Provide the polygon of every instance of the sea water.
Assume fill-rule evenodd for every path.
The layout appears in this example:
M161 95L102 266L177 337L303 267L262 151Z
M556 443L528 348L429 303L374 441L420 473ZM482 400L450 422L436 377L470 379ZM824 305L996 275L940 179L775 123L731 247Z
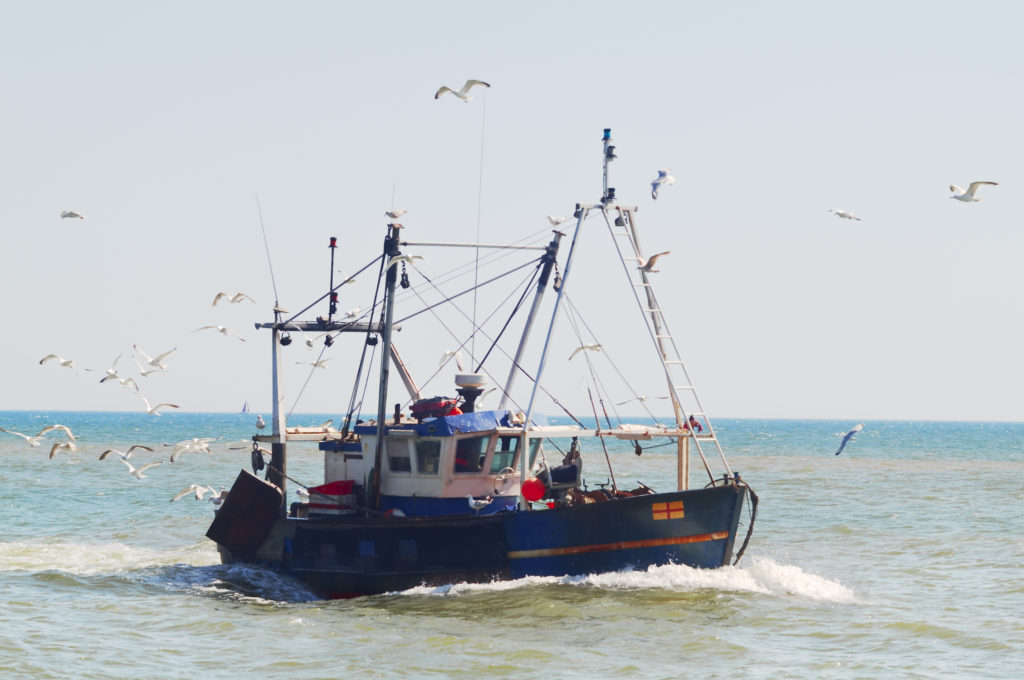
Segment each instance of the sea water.
M320 601L300 584L256 567L220 565L214 544L203 536L214 514L210 502L170 498L193 483L227 486L249 463L254 414L0 412L0 426L30 435L58 421L75 432L79 451L48 453L57 431L35 449L14 435L0 433L1 532L0 537L0 678L500 678L1016 678L1024 665L1024 506L1020 499L1024 468L1024 423L872 422L836 457L841 437L855 422L725 419L714 423L731 464L760 496L753 537L742 564L710 571L673 565L609 574L579 574L487 584L455 584L341 601ZM674 488L673 448L651 441L639 457L628 444L608 444L615 482L628 489L639 480L660 491ZM307 485L322 481L322 459L312 446L290 448L288 476ZM584 443L584 480L592 487L612 480L599 442ZM134 452L129 462L166 461L136 480L116 455L97 460L105 448L124 449L140 443L156 450ZM208 453L188 453L169 463L170 444L195 437L217 437ZM291 424L317 425L330 415L293 416ZM702 486L707 476L695 461L692 483Z

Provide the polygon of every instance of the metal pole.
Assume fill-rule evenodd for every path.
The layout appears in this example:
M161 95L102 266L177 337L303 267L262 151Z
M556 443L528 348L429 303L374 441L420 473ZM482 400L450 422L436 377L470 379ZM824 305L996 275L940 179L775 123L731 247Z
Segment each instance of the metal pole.
M385 422L387 415L387 391L391 358L391 336L394 307L394 295L397 277L397 266L385 266L385 293L384 318L381 331L381 358L380 381L377 417L377 440L374 460L373 493L373 509L380 509L381 477L381 467L383 459L383 448L386 429ZM384 242L384 255L388 263L400 253L398 246L399 224L389 224L389 233Z
M564 234L555 229L553 240L548 244L546 252L542 259L543 267L537 285L536 293L518 346L512 364L498 408L499 412L505 408L510 397L514 381L520 369L520 361L522 356L545 290L552 269L555 262L560 241Z
M281 347L278 328L274 327L271 334L272 352L272 396L273 402L271 456L270 467L267 472L267 481L278 486L281 490L284 501L280 510L281 516L287 515L287 493L286 482L287 468L286 445L286 423L284 410L282 406L283 396L280 391L281 363L280 359Z

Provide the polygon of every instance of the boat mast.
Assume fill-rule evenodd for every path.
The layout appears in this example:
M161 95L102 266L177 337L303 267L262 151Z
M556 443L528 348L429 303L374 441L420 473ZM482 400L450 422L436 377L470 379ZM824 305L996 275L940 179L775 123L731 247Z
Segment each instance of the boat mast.
M280 315L275 309L275 323L272 327L271 339L272 347L272 426L271 457L270 466L266 474L267 481L279 487L282 493L282 498L287 499L286 478L287 471L286 462L286 429L285 414L282 405L283 396L280 391L281 367L281 355L282 340L277 322ZM283 502L280 511L282 518L287 512L287 503Z
M565 233L555 230L553 239L548 245L542 260L543 266L538 280L536 293L518 346L512 364L498 408L499 411L505 409L510 396L515 379L520 369L520 361L523 353L536 316L553 267L556 261L559 244Z
M372 507L378 510L380 506L381 470L387 410L387 391L389 376L389 369L392 358L391 339L394 305L394 298L397 276L397 266L387 266L399 253L399 232L401 225L392 222L388 227L388 235L385 239L383 253L386 260L385 270L384 317L380 335L382 341L380 379L377 419L377 436L372 483Z

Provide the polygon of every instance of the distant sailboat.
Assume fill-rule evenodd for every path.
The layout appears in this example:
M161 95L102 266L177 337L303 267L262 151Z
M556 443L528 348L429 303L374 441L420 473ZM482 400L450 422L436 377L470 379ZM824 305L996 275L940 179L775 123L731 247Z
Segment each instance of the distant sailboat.
M241 409L240 413L249 413L249 408L248 403L249 402L245 401L242 408Z

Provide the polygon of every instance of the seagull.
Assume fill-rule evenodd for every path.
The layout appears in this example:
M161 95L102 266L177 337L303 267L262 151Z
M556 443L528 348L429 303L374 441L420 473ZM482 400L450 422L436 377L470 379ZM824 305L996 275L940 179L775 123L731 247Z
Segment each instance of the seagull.
M40 447L43 438L39 435L33 436L26 435L22 433L5 429L5 428L0 427L0 432L4 432L21 437L25 440L28 445L32 447Z
M138 385L132 377L122 379L118 377L118 382L126 389L130 387L138 391Z
M318 426L318 429L320 429L325 432L327 431L329 427L333 422L333 418L329 419Z
M556 227L569 219L563 216L558 217L550 216L550 215L546 217L552 226Z
M397 219L403 215L408 211L403 209L401 210L392 210L386 211L385 215L391 219Z
M228 327L217 325L208 325L199 328L192 332L197 332L201 330L208 329L215 329L222 334L226 336L230 334L238 338L242 341L246 340L236 332Z
M836 451L835 455L839 455L847 443L854 440L856 434L860 432L864 428L864 423L860 423L856 425L844 435L838 450Z
M478 408L482 407L483 401L490 393L494 392L498 388L490 388L482 393L481 395L477 397L475 403Z
M168 367L164 362L164 360L168 355L176 350L176 347L154 357L151 357L147 354L137 345L133 345L133 349L146 359L148 365L155 367L155 370L164 370ZM154 372L154 369L147 372L143 372L143 375Z
M141 479L145 477L144 472L145 471L155 466L163 464L163 461L157 461L145 464L136 469L133 465L126 460L121 460L128 468L128 472L137 479Z
M75 218L84 219L84 215L81 214L75 211L63 211L60 215L60 219Z
M406 262L411 264L416 260L425 260L424 256L414 255L399 255L391 258L386 267L385 270L399 262Z
M587 350L600 351L603 347L599 344L584 344L574 349L569 358L570 360L577 354L582 351Z
M326 369L326 364L331 358L325 358L312 362L306 362L298 361L294 363L299 364L307 364L312 366L316 368Z
M245 300L255 303L255 301L249 296L241 292L236 293L232 295L225 292L218 292L214 298L212 306L216 306L220 300L227 298L230 303L239 303Z
M831 209L828 211L841 218L860 221L862 219L850 212L844 210L838 209Z
M974 181L969 186L969 188L965 191L961 188L955 185L950 185L950 190L954 194L949 197L965 202L976 202L982 199L974 197L979 185L989 185L996 186L997 182L985 181Z
M219 491L213 491L212 487L210 487L213 492L212 496L208 499L215 507L215 509L219 508L221 504L225 501L228 496L228 491L222 486Z
M61 366L67 367L73 369L77 369L77 366L73 360L64 358L57 354L52 353L47 355L40 360L38 364L42 365L50 361L54 360L58 361Z
M309 499L310 495L309 491L305 488L299 486L296 490L296 495L303 499Z
M195 484L193 484L179 492L172 498L170 502L174 502L179 500L192 493L197 501L202 500L206 493L216 494L218 492L212 486Z
M616 403L616 405L624 405L631 402L635 401L644 402L649 399L667 399L667 396L652 397L646 396L638 396L628 400Z
M43 428L36 436L42 436L54 430L62 430L70 441L75 441L76 438L72 432L67 426L60 424L55 424Z
M645 260L642 258L637 258L639 265L639 269L644 272L651 273L657 273L661 270L652 269L658 258L665 255L670 254L671 251L665 251L651 256Z
M675 183L675 178L668 173L672 170L670 169L662 169L658 171L658 177L651 182L652 190L652 199L657 199L659 189L663 185L670 185Z
M143 445L132 445L125 453L117 449L108 449L101 453L99 457L101 461L108 457L112 453L118 454L121 460L127 460L136 449L141 449L152 452L153 448Z
M468 91L473 87L477 85L490 88L490 84L483 81L470 79L466 81L460 90L456 91L447 86L440 87L435 94L435 99L437 99L444 93L449 92L466 103L473 98L467 95Z
M457 368L461 371L465 369L463 364L461 350L449 350L444 353L439 363L439 367L444 365L448 359L454 357Z
M487 506L492 502L492 498L490 496L486 496L482 499L476 499L473 495L469 494L466 496L469 507L474 511L474 515Z
M144 401L146 408L146 413L158 416L163 415L157 410L162 407L177 408L181 408L177 405L168 403L160 403L155 405L151 405L147 398L143 395L139 394L140 398Z
M257 429L261 430L265 428L266 424L266 423L262 417L262 415L258 414L257 416L256 425Z
M112 363L110 367L106 369L103 369L106 375L98 381L102 383L108 380L114 379L121 380L116 370L116 366L123 353L118 355ZM86 371L101 370L99 369L88 369L87 367Z
M355 318L363 309L359 306L356 307L345 312L345 318Z
M51 448L49 456L49 459L53 459L57 451L62 449L66 449L70 452L77 451L77 445L70 441L68 442L59 442L54 444Z

